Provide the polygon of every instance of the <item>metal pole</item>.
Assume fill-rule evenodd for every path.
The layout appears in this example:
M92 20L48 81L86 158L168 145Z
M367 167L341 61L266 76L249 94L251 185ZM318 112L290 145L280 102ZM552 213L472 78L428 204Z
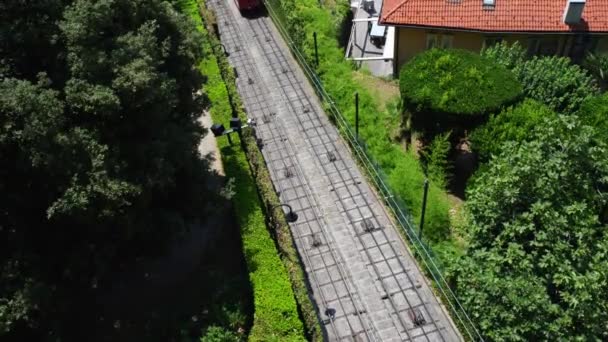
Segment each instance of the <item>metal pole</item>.
M227 133L226 135L230 145L232 145L232 141L230 135L230 133Z
M355 116L355 124L356 136L357 142L359 139L359 96L357 91L355 94L355 107L356 111Z
M425 179L424 186L424 190L422 208L420 225L419 232L419 239L422 239L422 235L424 223L426 207L428 191L429 183L428 179Z
M317 41L317 33L315 32L313 32L314 43L315 53L315 58L316 66L320 65L319 64L318 52Z

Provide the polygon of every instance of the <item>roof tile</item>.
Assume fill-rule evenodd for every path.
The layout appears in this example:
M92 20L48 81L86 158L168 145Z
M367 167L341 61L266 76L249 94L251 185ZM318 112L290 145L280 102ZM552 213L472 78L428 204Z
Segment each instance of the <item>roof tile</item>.
M380 18L380 23L398 25L437 27L481 31L504 32L608 32L608 0L587 0L580 23L573 25L563 23L563 14L568 0L495 0L495 6L489 7L482 4L483 0L384 0Z

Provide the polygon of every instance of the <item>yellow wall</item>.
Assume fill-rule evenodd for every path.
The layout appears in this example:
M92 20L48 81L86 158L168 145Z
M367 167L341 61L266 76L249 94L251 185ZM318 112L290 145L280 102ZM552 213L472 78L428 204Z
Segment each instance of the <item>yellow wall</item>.
M427 31L423 29L416 29L399 27L397 30L398 36L396 40L397 64L399 66L410 60L415 55L422 52L426 49L426 39L427 33L445 34L449 34L453 36L453 48L465 49L475 51L480 51L482 47L484 39L481 34L464 32L453 32L431 31Z
M453 37L452 48L465 49L478 52L483 48L485 39L493 35L488 34L465 32L455 32L436 30L431 30L412 28L397 27L397 36L395 40L395 50L396 54L395 64L397 73L403 64L410 60L413 56L426 50L426 45L427 33L442 34L449 34ZM558 42L557 55L568 55L573 36L565 35L536 35L534 36L522 34L498 34L495 36L500 37L510 43L519 41L525 49L528 45L529 38L533 37L543 39L557 38ZM597 51L604 51L608 52L608 36L603 36L598 40Z

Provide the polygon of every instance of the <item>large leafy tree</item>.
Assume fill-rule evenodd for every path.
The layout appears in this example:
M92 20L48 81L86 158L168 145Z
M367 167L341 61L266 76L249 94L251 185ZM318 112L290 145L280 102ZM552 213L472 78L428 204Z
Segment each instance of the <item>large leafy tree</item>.
M608 168L608 146L596 138L597 132L593 127L582 125L574 117L546 119L530 136L530 141L506 143L501 154L489 161L488 168L478 176L468 193L467 209L471 217L471 238L469 253L456 268L455 277L458 291L466 307L475 317L484 335L492 340L503 341L558 340L605 340L608 336L608 220L607 214Z
M0 4L1 27L0 50L0 173L0 319L0 334L45 322L69 297L76 298L79 292L101 283L119 260L158 250L176 233L198 219L205 195L203 181L205 166L196 149L203 132L196 120L204 103L198 92L203 81L193 67L200 56L199 34L168 3L157 0L91 0L26 2L10 0Z

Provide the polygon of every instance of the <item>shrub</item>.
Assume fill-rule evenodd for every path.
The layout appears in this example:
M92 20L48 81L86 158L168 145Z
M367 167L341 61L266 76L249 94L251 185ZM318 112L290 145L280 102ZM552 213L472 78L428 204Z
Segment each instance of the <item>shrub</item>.
M443 187L447 186L447 181L446 176L450 170L450 166L448 158L451 148L450 138L451 132L446 132L435 137L429 146L422 151L422 155L426 166L426 171L430 179L431 179Z
M239 342L240 340L238 336L232 332L224 329L224 328L216 326L210 326L206 331L200 339L200 342Z
M507 109L496 115L492 115L487 123L473 131L470 137L472 148L478 155L481 161L488 161L492 155L498 155L505 143L509 141L524 142L534 128L542 124L544 118L554 118L557 114L542 103L532 100L527 100L516 106Z
M525 96L542 102L558 112L569 114L574 113L585 99L598 93L598 88L594 79L583 69L577 65L571 64L570 59L565 57L549 56L551 57L534 57L522 65L515 68L514 71L524 88L524 92Z
M505 41L500 42L500 43L485 49L481 52L482 57L493 60L495 62L503 66L509 70L511 70L518 66L523 64L526 59L526 52L522 46L517 41L511 45L510 45Z
M525 96L544 103L556 111L569 114L575 112L586 98L597 93L598 89L594 79L583 69L577 65L572 64L569 58L565 57L549 56L542 57L536 56L529 60L526 59L524 49L517 42L509 46L505 41L482 51L482 56L513 71L516 77L522 84ZM586 63L592 73L596 72L602 79L608 65L608 57L589 56Z
M414 121L426 121L425 126L438 120L445 123L447 113L453 119L463 120L463 115L469 121L471 116L476 116L497 110L506 104L514 102L521 93L521 86L512 74L506 69L500 65L471 52L460 50L449 50L433 49L416 56L401 69L400 76L400 88L405 104L412 113Z
M589 126L594 127L598 134L598 137L606 143L608 143L608 93L587 99L582 105L578 113L578 115L583 123Z
M601 84L602 89L606 89L608 85L608 54L595 54L589 53L585 59L583 65L595 78L600 86Z

